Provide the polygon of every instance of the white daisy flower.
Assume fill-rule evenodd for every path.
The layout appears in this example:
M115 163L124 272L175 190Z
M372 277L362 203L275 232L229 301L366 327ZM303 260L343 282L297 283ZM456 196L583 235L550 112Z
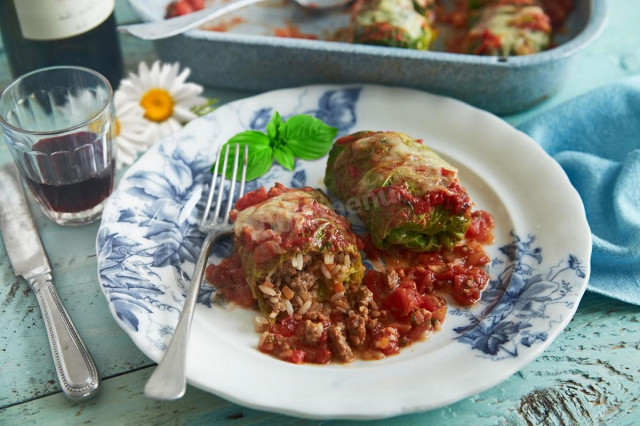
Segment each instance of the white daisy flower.
M114 96L114 102L116 113L116 118L114 124L114 133L118 151L117 156L117 167L120 168L127 165L131 165L137 158L138 154L145 151L154 142L143 136L148 124L144 117L144 109L139 105L125 100L121 92L116 92Z
M162 64L157 60L150 68L143 62L139 63L138 74L129 73L129 78L122 80L116 95L120 98L121 109L133 105L139 106L143 112L145 126L141 136L149 146L159 139L171 135L186 123L198 116L190 108L207 103L207 99L199 96L203 91L203 87L194 83L185 82L190 73L190 68L185 68L181 73L179 63L169 64ZM120 118L120 113L116 104L117 114Z

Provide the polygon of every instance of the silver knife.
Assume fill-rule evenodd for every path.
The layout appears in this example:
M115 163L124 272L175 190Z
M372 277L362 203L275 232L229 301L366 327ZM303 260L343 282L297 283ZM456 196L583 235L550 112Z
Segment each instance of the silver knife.
M92 397L98 390L100 382L97 369L93 360L64 307L53 283L50 266L22 188L16 167L12 162L0 166L0 229L10 261L16 275L21 276L25 279L36 296L43 316L59 382L64 393L70 400L82 400Z

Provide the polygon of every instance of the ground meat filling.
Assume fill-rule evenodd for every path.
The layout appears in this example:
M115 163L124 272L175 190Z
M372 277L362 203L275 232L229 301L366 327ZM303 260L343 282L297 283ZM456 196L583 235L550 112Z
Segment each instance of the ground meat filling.
M342 322L339 322L329 328L329 334L332 351L337 358L342 362L351 362L355 357L353 351L347 341L345 326Z
M264 299L271 311L270 315L272 319L283 313L290 316L295 312L303 314L311 308L318 295L318 277L312 272L320 267L317 264L318 260L307 254L295 256L296 262L301 260L301 268L296 267L290 262L283 262L278 265L277 269L265 277L263 283L257 287L263 293Z
M398 353L400 349L426 337L441 328L447 309L445 298L435 293L439 291L457 296L461 304L469 304L476 300L476 292L486 285L488 277L482 268L489 260L479 244L471 243L443 253L411 254L403 253L400 259L411 259L405 263L399 263L390 258L386 260L387 267L384 271L368 270L360 287L347 293L343 291L335 292L328 296L318 289L330 287L335 282L313 272L327 265L323 258L310 256L303 266L303 270L296 271L288 266L282 268L280 274L272 276L273 281L282 284L282 295L286 286L295 294L290 300L296 308L291 316L278 316L276 320L256 323L256 329L262 333L258 349L292 363L326 363L332 361L346 363L358 358L365 360L375 360ZM311 307L302 313L298 307L309 296L312 301ZM472 290L473 295L462 296L457 293ZM472 280L474 285L465 283Z
M302 315L308 312L323 312L328 313L335 310L342 312L348 311L348 304L344 287L342 283L348 278L350 264L349 255L344 253L328 256L317 253L311 254L297 253L291 262L281 262L274 271L268 274L258 288L261 292L270 311L269 316L272 320L284 315L291 316L295 313ZM337 287L339 291L335 291Z
M322 311L309 311L302 315L297 313L271 324L266 321L256 322L256 329L262 333L259 345L260 350L284 360L296 363L303 362L325 363L333 360L339 362L350 362L357 358L368 359L380 359L398 352L401 346L406 346L411 341L422 338L425 332L437 329L444 318L446 308L444 300L437 296L431 296L430 301L439 321L431 321L434 317L429 309L414 307L405 323L398 320L391 310L379 308L373 292L366 286L362 286L350 296L347 309L336 308L335 304L321 303ZM400 278L396 272L378 275L385 295L389 295L400 286Z

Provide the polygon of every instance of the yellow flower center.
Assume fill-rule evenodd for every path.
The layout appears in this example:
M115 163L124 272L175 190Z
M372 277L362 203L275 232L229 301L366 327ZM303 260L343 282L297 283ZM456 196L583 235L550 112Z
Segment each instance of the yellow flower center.
M116 118L115 117L114 127L115 135L118 136L120 135L121 129L121 125L120 121Z
M162 122L170 118L173 114L174 101L168 91L158 88L154 88L147 91L142 97L140 101L140 104L145 111L145 118L151 121L158 122Z

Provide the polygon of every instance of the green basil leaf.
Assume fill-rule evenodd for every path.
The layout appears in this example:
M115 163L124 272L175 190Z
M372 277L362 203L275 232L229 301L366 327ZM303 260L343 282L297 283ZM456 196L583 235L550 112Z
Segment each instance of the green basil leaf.
M280 148L273 151L273 156L277 162L281 164L285 168L290 171L294 170L294 156L291 150L286 146Z
M246 131L237 134L230 139L225 144L222 149L222 155L224 155L227 145L229 146L228 161L225 175L228 179L232 178L236 146L239 147L238 162L238 171L236 176L236 180L241 180L241 176L244 148L245 144L249 146L249 153L247 163L246 181L250 181L266 173L273 163L273 153L270 147L268 138L264 133L257 131ZM211 173L215 172L215 162L210 169ZM220 169L224 163L224 158L221 158Z
M239 133L230 138L226 143L231 145L238 144L242 146L249 145L250 149L255 149L259 147L269 147L269 138L262 132L254 130L247 130Z
M268 146L251 147L250 145L247 166L246 180L249 181L261 176L267 172L273 163L273 150ZM236 144L230 144L229 149L227 169L225 174L228 179L232 179L233 173L233 162L235 155L236 146L239 146L238 169L235 179L240 181L242 176L241 172L243 159L244 147ZM223 165L224 158L221 159Z
M295 157L310 160L320 158L328 152L337 133L337 129L327 125L320 120L308 115L295 115L285 122L277 111L276 111L266 127L266 133L253 130L241 132L229 139L225 145L229 146L229 160L224 174L230 179L233 172L233 159L235 155L236 146L240 149L238 169L240 170L242 165L242 154L245 146L249 146L248 165L246 179L251 181L267 172L275 160L288 170L293 170L295 165ZM240 181L241 177L240 171L235 178ZM215 162L210 171L215 172Z
M265 174L271 167L273 163L273 153L271 147L266 147L265 149L256 150L250 151L248 159L248 165L246 177L247 182L253 180ZM228 168L226 177L231 178L231 172ZM241 180L241 175L239 172L237 180ZM239 171L241 168L239 164Z
M271 143L272 148L278 146L281 138L281 129L284 123L279 113L276 111L267 125L266 128L267 135Z
M282 126L281 135L287 146L293 153L297 157L307 160L317 159L327 154L332 146L333 140L337 133L337 128L327 125L321 120L308 115L297 115L288 119Z

